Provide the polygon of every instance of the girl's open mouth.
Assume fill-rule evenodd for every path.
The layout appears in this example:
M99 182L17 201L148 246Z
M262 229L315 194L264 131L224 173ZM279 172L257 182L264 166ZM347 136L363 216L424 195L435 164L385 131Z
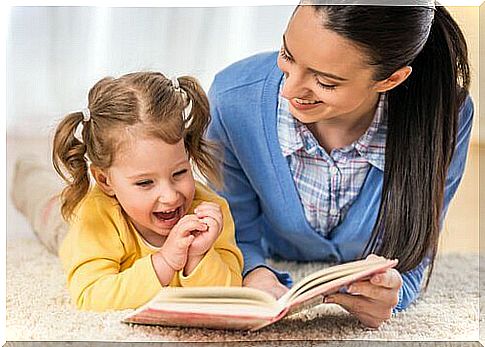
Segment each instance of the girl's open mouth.
M178 221L179 218L180 220L182 210L182 206L179 206L178 208L166 211L163 211L153 212L153 214L157 219L158 220L167 223Z

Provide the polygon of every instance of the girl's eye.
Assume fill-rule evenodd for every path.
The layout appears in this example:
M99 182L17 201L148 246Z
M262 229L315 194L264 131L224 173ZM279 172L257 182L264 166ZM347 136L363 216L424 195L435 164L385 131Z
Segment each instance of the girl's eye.
M292 62L291 58L286 54L284 47L281 48L279 53L282 59L287 62Z
M142 187L146 187L152 184L154 182L151 180L145 180L137 182L136 181L136 185Z
M183 175L189 171L187 169L183 169L183 170L178 171L173 174L174 177L179 177Z

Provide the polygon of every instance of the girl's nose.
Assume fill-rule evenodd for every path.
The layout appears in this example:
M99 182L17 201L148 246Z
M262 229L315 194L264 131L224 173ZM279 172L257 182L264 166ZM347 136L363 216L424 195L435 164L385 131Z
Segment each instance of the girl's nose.
M162 203L169 204L175 202L176 202L178 196L177 195L177 191L171 187L164 187L164 188L160 190L159 195L158 201Z

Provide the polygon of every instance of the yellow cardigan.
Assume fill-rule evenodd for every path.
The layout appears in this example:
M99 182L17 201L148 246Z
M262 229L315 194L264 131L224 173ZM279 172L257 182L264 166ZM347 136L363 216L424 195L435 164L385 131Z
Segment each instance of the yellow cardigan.
M60 246L59 255L66 273L68 289L78 309L100 311L114 309L136 308L150 300L160 291L162 287L152 266L151 257L158 249L150 245L141 237L132 224L126 217L118 201L102 192L98 186L94 186L79 206L74 217L67 235ZM189 276L183 276L183 270L175 273L170 285L179 287L194 286L240 286L242 282L243 255L235 243L234 224L227 202L202 184L197 182L194 201L188 213L193 213L193 209L203 201L215 202L221 206L224 222L223 230L217 240L198 265Z

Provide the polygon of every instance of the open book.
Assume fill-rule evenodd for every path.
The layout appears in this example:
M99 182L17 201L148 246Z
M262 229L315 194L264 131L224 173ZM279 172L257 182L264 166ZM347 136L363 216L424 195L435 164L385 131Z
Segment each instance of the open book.
M367 278L375 273L382 272L397 265L397 260L389 260L381 258L376 258L351 262L326 268L313 273L307 276L294 285L287 293L277 300L269 294L257 289L246 287L193 287L185 288L171 287L163 288L156 297L124 318L122 322L155 325L173 326L200 327L223 329L256 330L273 323L288 315L319 304L323 303L324 297L355 281Z

